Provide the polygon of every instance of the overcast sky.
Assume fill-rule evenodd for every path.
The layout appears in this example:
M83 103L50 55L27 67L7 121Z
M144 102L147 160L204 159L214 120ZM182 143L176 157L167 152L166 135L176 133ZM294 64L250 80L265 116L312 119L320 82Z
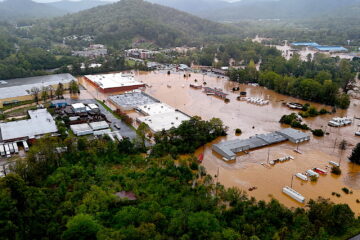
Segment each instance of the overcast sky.
M34 0L33 1L45 3L43 2L52 2L61 1L59 0ZM112 2L119 1L117 0L102 0L100 1L105 1ZM225 0L223 1L233 2L238 1L240 0ZM79 0L69 0L72 1L81 1ZM193 0L195 1L197 0ZM0 0L1 1L3 0Z

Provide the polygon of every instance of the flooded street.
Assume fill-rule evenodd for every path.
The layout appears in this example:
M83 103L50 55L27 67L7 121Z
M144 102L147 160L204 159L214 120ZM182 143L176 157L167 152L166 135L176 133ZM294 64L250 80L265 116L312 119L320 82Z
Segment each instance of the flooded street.
M303 172L313 167L327 168L329 161L339 162L341 156L341 163L342 175L338 177L331 174L321 176L316 183L302 182L298 179L293 178L293 188L303 195L307 201L311 198L315 199L320 196L328 198L337 203L347 203L358 215L360 211L360 204L356 203L356 199L360 199L360 167L350 164L347 159L354 145L360 141L354 134L360 121L356 119L353 125L342 128L333 128L327 127L327 121L336 116L343 116L354 117L357 113L360 118L360 101L354 100L347 111L338 110L337 114L321 116L304 120L312 128L322 128L331 134L322 138L313 137L311 133L311 140L298 147L304 154L298 154L293 151L297 146L289 142L252 151L247 155L239 155L235 161L229 163L225 162L211 150L212 143L198 150L196 154L205 153L203 164L209 173L214 177L219 170L219 182L228 187L235 186L247 191L250 187L257 187L257 189L247 193L259 199L268 200L274 197L287 206L292 207L303 206L282 193L282 187L291 185L292 175L298 172ZM193 116L198 115L204 119L219 118L229 127L228 136L222 139L217 139L216 142L225 140L247 138L254 135L278 130L281 126L278 122L282 115L293 112L281 103L286 102L306 102L285 96L263 88L229 82L225 79L195 74L185 79L183 74L175 73L167 74L158 72L136 73L136 79L150 85L146 92L173 107ZM225 103L222 99L212 96L207 96L201 89L197 90L189 87L189 83L195 83L195 78L200 83L206 82L208 87L222 88L228 95L231 103ZM248 97L257 97L270 100L270 105L260 106L237 100L238 92L233 93L231 89L236 86L240 86L241 91L246 91ZM291 154L296 159L267 168L260 164L261 163ZM345 138L349 143L348 149L342 153L338 149L338 143ZM346 186L352 190L353 194L346 195L341 189ZM240 128L243 132L241 136L235 136L235 128ZM312 103L315 107L331 109L331 107ZM332 196L332 192L340 193L341 197Z

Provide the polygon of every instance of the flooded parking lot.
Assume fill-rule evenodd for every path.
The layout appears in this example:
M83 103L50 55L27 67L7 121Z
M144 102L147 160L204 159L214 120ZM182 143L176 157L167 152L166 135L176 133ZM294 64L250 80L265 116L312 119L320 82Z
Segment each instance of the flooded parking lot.
M300 150L303 154L294 153L295 145L289 142L252 151L248 154L239 155L235 161L227 163L221 160L220 156L216 155L211 149L212 143L197 151L197 155L203 152L205 156L203 163L209 173L214 176L219 170L219 181L227 187L235 186L247 191L251 186L258 189L247 193L259 199L268 200L273 197L290 207L302 206L285 195L281 191L284 186L291 184L292 175L298 172L304 172L308 169L316 167L327 168L329 161L339 162L341 156L341 163L342 175L338 177L333 175L321 176L316 183L304 182L294 178L292 187L308 199L321 197L328 198L337 203L348 203L355 212L360 213L360 204L356 203L356 199L360 199L360 167L355 166L346 160L356 143L360 142L360 138L354 135L360 121L355 119L355 124L342 128L333 128L327 127L327 121L336 116L347 116L353 118L356 114L360 115L360 101L353 100L349 109L345 111L339 109L336 114L321 116L304 120L312 128L321 128L331 134L322 138L311 137L310 141L299 146ZM163 72L140 72L135 74L137 79L149 85L146 92L163 102L190 115L197 115L205 119L216 117L222 119L225 125L229 127L228 136L221 139L217 139L214 143L221 141L242 138L247 138L256 134L266 133L277 130L282 127L278 122L282 115L294 112L283 105L284 102L293 102L306 103L303 101L279 94L261 87L246 85L241 85L213 76L198 74L191 74L191 77L184 77L182 73L172 73L168 75ZM189 88L190 83L195 83L195 78L199 84L206 82L206 86L220 88L229 95L230 103L225 103L222 99L212 96L208 96L200 89ZM231 92L232 88L239 86L241 91L246 91L248 97L256 97L271 100L269 105L260 106L237 100L238 92ZM270 167L264 167L261 163L291 154L296 159ZM338 143L344 139L349 143L348 149L342 152L338 150ZM346 195L341 189L346 186L352 190L353 194ZM235 136L235 128L240 128L243 132L241 136ZM331 107L312 103L316 107L331 110ZM332 196L332 192L340 193L341 197Z

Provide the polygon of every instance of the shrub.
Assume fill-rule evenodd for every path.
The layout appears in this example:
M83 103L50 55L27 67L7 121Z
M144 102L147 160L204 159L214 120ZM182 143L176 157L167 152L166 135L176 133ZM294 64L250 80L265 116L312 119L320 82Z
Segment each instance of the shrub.
M303 105L302 110L303 111L305 112L309 110L307 109L311 106L309 105L311 104L307 103Z
M310 117L314 117L318 115L319 115L319 113L315 107L310 107L308 110L309 115Z
M360 166L360 143L358 143L353 150L351 156L350 155L349 159L352 163L359 164Z
M360 200L358 199L357 198L356 203L360 203Z
M322 108L319 112L320 116L321 115L329 113L326 109Z
M343 189L342 187L342 190L345 194L349 194L350 190L348 188L344 187Z
M229 103L230 101L230 99L226 98L224 101L225 103Z
M242 130L239 128L238 127L235 131L236 134L242 134Z
M332 195L335 196L337 194L334 192L332 192Z
M323 137L325 133L324 132L322 129L316 129L312 131L312 132L314 136Z
M336 166L333 166L331 170L331 174L332 173L336 175L341 175L341 171L340 167Z
M342 196L338 193L336 193L337 198L338 197L340 197Z
M311 182L317 182L318 181L318 177L314 175L315 176L311 176L310 179Z
M198 164L196 162L192 162L190 165L190 168L193 170L197 170L198 168Z

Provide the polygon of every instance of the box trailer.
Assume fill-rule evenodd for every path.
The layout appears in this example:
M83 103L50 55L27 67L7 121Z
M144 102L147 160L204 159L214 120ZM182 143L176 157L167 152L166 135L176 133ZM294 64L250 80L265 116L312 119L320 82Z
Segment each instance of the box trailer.
M14 142L13 145L14 151L16 154L20 152L19 151L18 146L16 142Z
M11 143L8 144L10 151L10 153L14 153L15 152L14 149L13 144Z
M299 193L297 192L293 189L287 186L283 188L283 193L284 193L292 198L297 201L301 203L305 203L305 197L304 197Z
M9 146L6 144L4 145L6 157L9 157L7 158L11 157Z
M319 174L316 172L312 170L308 170L306 171L308 175L308 176L312 177L313 176L319 177Z
M5 156L5 150L4 145L0 145L0 154L1 156Z
M295 173L295 176L304 181L308 181L308 177L305 175L301 173L297 173L296 175Z
M334 165L332 166L340 167L339 163L333 161L329 161L329 164Z
M28 151L29 149L29 147L26 141L24 141L26 140L22 141L24 148L25 151Z

